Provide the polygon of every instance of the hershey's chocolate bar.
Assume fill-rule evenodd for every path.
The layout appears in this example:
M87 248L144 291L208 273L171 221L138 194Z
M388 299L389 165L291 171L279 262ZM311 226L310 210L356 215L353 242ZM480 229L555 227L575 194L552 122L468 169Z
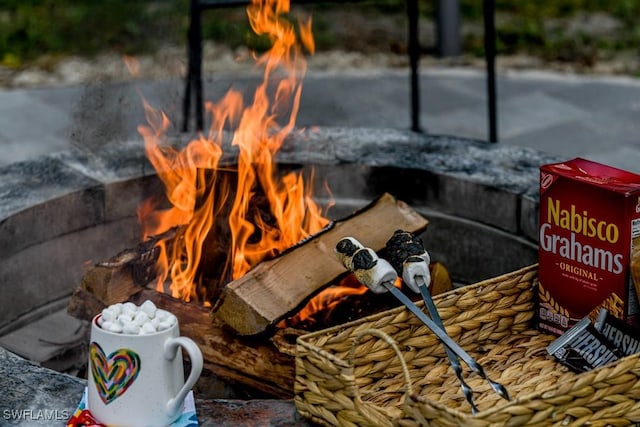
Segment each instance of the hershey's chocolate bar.
M618 360L622 357L622 353L614 346L599 332L595 328L591 323L588 317L585 317L547 347L547 351L559 361L575 371L580 372L585 372Z
M612 344L620 350L625 357L640 351L640 334L634 329L621 320L609 313L606 309L602 308L599 312L596 320L594 324L595 328Z

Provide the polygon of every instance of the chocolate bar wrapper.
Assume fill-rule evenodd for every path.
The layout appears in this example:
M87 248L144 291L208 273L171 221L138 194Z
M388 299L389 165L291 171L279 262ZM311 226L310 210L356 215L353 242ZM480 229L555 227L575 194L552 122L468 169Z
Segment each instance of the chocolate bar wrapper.
M618 360L622 357L622 353L614 346L599 332L595 328L591 323L588 317L585 317L566 332L550 344L547 348L548 353L555 357L558 361L576 372L585 372Z
M611 314L604 308L599 311L598 316L594 324L595 329L599 331L607 340L621 351L624 356L630 355L640 351L640 333L636 330Z

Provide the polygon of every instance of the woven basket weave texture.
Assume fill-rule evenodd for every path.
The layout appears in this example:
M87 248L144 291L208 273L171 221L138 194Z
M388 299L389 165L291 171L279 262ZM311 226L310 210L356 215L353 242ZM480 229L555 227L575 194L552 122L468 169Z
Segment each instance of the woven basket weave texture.
M473 415L441 344L435 335L403 306L349 323L299 337L296 348L295 405L302 416L321 425L350 426L521 426L583 426L631 425L640 421L640 357L633 355L607 366L582 374L575 374L556 362L546 353L546 348L556 337L542 333L533 327L537 274L537 266L533 265L508 274L448 292L434 298L448 334L484 367L488 377L506 386L513 400L507 401L499 397L484 380L463 365L467 382L472 387L479 412Z

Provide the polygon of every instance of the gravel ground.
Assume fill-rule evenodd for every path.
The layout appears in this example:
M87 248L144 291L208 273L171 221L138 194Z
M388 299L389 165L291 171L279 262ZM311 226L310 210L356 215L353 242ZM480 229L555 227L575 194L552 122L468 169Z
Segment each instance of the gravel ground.
M149 80L182 77L186 75L186 47L168 46L158 54L135 57L139 63L139 71L135 76L129 72L121 56L113 53L104 53L92 58L70 57L56 60L54 64L45 57L28 67L18 70L0 67L0 88L30 88L85 84L94 82L111 82L139 79ZM549 63L535 57L526 55L504 56L497 58L498 71L515 70L542 70L563 73L612 75L628 75L640 68L638 56L630 53L618 55L614 58L600 61L589 67L579 64L561 62ZM369 70L408 68L408 59L406 55L380 52L364 52L333 50L325 52L320 52L309 58L308 67L309 72L363 72ZM249 51L242 49L234 50L209 42L204 47L203 72L205 76L218 73L250 72L255 69ZM484 59L465 55L453 58L438 58L431 56L422 56L420 65L422 70L437 67L460 67L482 69L485 65Z

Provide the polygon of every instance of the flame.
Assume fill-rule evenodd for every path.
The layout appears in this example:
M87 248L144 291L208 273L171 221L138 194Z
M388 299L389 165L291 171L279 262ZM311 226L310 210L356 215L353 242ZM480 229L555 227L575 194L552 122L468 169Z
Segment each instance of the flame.
M324 313L323 317L329 318L334 309L344 300L351 296L356 296L365 294L368 290L367 286L362 285L353 274L348 274L334 286L330 286L324 289L306 303L306 305L291 318L283 319L277 326L281 328L290 327L297 327L305 322L314 323L319 320L315 318L318 313ZM401 288L403 283L401 278L398 276L394 282L394 287Z
M337 285L328 287L319 292L318 294L308 301L306 305L291 318L282 320L277 326L283 328L289 326L295 327L307 321L311 321L316 313L330 313L346 298L350 296L362 295L367 292L368 288L358 282L353 274L349 274L342 279Z
M158 290L163 292L166 279L171 278L170 292L173 296L188 301L194 299L205 302L206 290L202 283L197 283L199 266L203 258L203 244L219 221L226 221L231 237L222 276L237 279L262 260L271 257L321 229L328 221L312 198L311 187L305 181L302 173L290 172L281 177L275 167L274 158L286 137L294 130L306 65L302 49L312 54L315 48L311 31L311 20L299 22L297 35L294 25L284 16L289 13L289 0L255 0L246 8L250 24L256 34L268 37L272 47L256 60L256 64L264 68L264 78L256 90L251 104L245 106L241 93L231 89L217 104L206 102L205 109L212 123L208 132L189 142L183 150L171 149L166 136L171 123L165 114L144 103L147 124L138 128L145 142L146 154L164 185L168 207L155 198L141 204L138 213L145 239L180 225L174 239L159 240ZM223 147L237 150L237 162L232 166L222 165Z

